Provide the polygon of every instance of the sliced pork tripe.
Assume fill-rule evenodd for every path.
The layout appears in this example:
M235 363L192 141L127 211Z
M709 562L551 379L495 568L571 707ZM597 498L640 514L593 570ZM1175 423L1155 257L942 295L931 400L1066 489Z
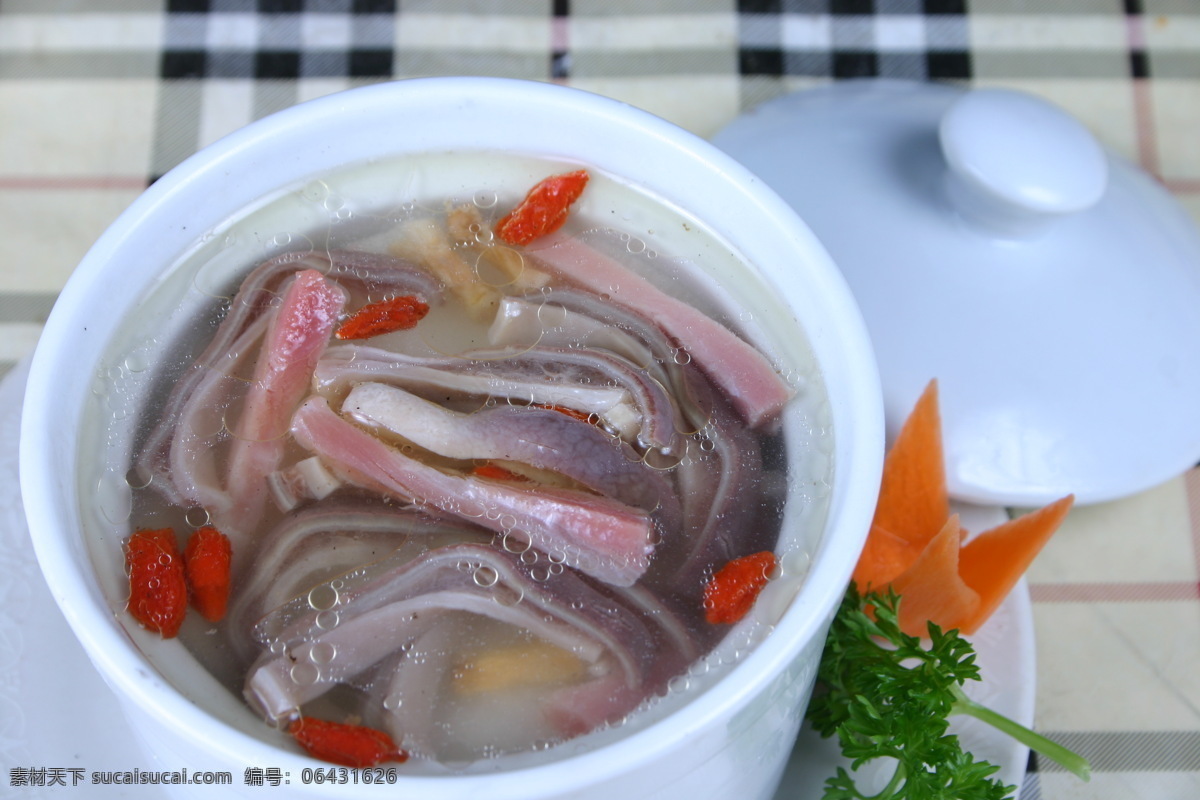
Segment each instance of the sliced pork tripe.
M564 475L596 492L659 515L667 530L674 531L680 523L680 506L671 483L660 473L646 466L632 448L588 422L554 410L535 407L496 406L460 414L400 389L375 382L356 385L343 403L342 412L359 423L383 429L425 449L451 459L516 461Z
M679 446L673 402L662 385L631 363L608 352L593 348L520 347L473 350L456 357L423 357L403 355L371 347L347 345L330 348L317 366L314 383L318 392L335 397L354 383L370 381L400 386L422 396L467 396L475 398L477 406L487 399L502 399L512 403L557 406L595 416L604 427L632 442L669 451Z
M684 593L699 591L704 582L704 571L716 564L722 564L741 554L734 549L751 541L767 549L773 545L774 530L766 520L757 518L775 488L765 477L760 441L753 432L747 430L727 403L718 399L713 405L710 420L701 435L703 440L692 443L688 457L680 463L674 473L682 501L688 535L677 540L665 541L655 567L655 574L669 576L668 583Z
M309 390L313 371L330 338L346 299L340 288L326 280L320 272L309 269L298 273L285 290L278 310L266 331L253 376L234 431L227 482L232 503L224 529L245 533L254 529L262 515L268 495L267 477L280 466L287 442L286 437L292 415Z
M696 308L662 291L649 281L579 239L561 234L552 234L527 246L526 253L534 265L652 320L677 343L710 379L725 392L744 420L753 427L763 426L774 420L793 393L769 361L760 351Z
M540 347L609 353L627 362L650 380L660 385L671 399L675 416L674 429L683 434L693 434L707 423L713 402L711 385L680 351L679 347L652 321L601 296L575 289L557 288L522 297L509 297L502 300L488 335L491 345L517 347L535 343ZM648 443L662 448L664 441L655 440Z
M309 389L312 372L344 304L344 293L314 269L300 271L283 284L281 302L250 322L233 341L223 363L210 369L191 373L191 395L179 411L167 448L173 498L178 505L194 504L205 508L216 525L235 541L235 553L242 553L241 540L254 528L262 513L267 493L266 476L279 467L291 415ZM237 414L226 473L218 467L217 446L230 437L229 414ZM251 381L237 377L256 358Z
M433 547L466 541L483 542L491 539L491 533L458 518L432 515L412 506L392 504L374 496L340 496L286 515L266 533L236 593L229 615L232 634L241 651L246 652L252 626L265 614L281 606L308 589L360 567L405 554L411 557Z
M225 486L224 474L218 469L217 448L229 438L225 417L244 398L247 382L237 376L253 361L265 332L275 317L274 308L252 322L234 341L222 359L202 369L193 369L179 385L186 383L189 391L186 400L176 411L169 427L160 425L151 436L166 433L162 465L155 459L153 469L164 471L155 473L150 485L160 491L172 505L185 508L192 505L207 509L211 517L218 518L226 514L233 503ZM148 460L139 464L150 469ZM148 479L147 473L141 473L142 480Z
M306 251L285 253L263 262L245 277L230 300L212 339L191 365L175 381L155 424L138 448L134 463L140 478L175 506L199 505L210 509L223 508L229 501L224 488L214 475L212 447L229 434L224 428L226 412L236 408L247 387L253 361L264 334L279 305L284 286L296 273L310 269L320 272L348 292L353 305L373 294L413 294L432 302L441 297L441 285L425 271L414 264L386 256L350 250L337 250L329 252Z
M363 718L388 732L416 757L467 759L524 750L539 742L558 742L619 721L645 702L662 693L670 679L683 673L700 654L697 642L712 626L690 631L681 618L642 587L620 589L594 584L601 596L593 598L597 608L609 608L623 615L628 608L639 616L651 638L631 645L642 660L642 681L630 685L623 670L599 667L525 634L507 637L480 635L479 626L447 613L414 638L411 648L378 665L376 674L354 681L370 692L364 703ZM464 642L463 629L472 644L454 656L453 642Z
M601 594L580 576L566 570L549 580L537 580L518 555L488 545L460 544L429 550L421 556L358 579L347 575L328 608L313 608L307 597L299 598L263 619L258 629L266 651L246 677L244 693L251 706L271 722L280 723L296 715L301 707L339 684L348 683L388 657L407 648L448 612L467 612L516 627L576 656L598 674L613 672L623 686L635 691L642 688L656 661L655 638L637 614Z
M648 512L608 498L579 491L488 480L466 475L447 473L408 456L333 412L323 397L312 397L300 407L293 419L292 432L297 442L323 459L334 470L352 482L472 520L496 532L527 541L537 549L604 582L620 586L633 585L647 569L653 549L653 523Z

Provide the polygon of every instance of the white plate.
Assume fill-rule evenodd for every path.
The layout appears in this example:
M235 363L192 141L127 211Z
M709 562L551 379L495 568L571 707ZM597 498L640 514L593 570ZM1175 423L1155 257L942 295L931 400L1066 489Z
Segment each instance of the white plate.
M41 575L31 547L19 494L17 456L20 409L28 366L26 360L0 381L0 742L0 786L12 789L22 798L62 797L62 787L15 787L13 770L45 770L45 775L61 774L68 788L79 774L78 790L90 798L159 798L167 795L159 786L91 785L93 773L162 770L207 770L207 765L154 764L141 752L113 694L96 672L65 621ZM1034 644L1029 594L1023 582L973 640L985 682L967 687L969 695L1027 726L1032 723L1034 694ZM799 739L775 800L806 800L820 796L822 784L841 760L835 743L805 729ZM952 727L976 756L1002 765L1000 780L1019 786L1024 776L1028 749L972 720L958 720ZM1003 513L993 508L960 508L964 526L975 532L1003 521ZM243 785L243 775L233 775L234 785Z
M963 689L969 697L1028 727L1033 726L1036 665L1032 608L1026 583L1023 579L978 633L969 638L975 649L982 680L968 683ZM807 800L820 797L825 779L832 776L839 765L849 767L849 762L841 756L835 739L822 740L807 724L801 732L774 800ZM1018 798L1025 775L1030 749L987 725L970 718L958 717L952 719L950 731L959 736L963 746L977 758L1002 766L995 779L1018 788L1013 797ZM963 527L973 533L981 532L1005 521L1008 517L1002 509L954 503L954 511L959 513Z

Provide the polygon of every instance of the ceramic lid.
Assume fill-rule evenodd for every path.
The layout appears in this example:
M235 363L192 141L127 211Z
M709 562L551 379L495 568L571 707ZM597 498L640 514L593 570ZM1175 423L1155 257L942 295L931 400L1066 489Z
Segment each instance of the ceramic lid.
M841 82L775 99L740 117L712 139L788 200L832 253L860 304L878 356L889 434L894 434L930 378L939 382L949 490L960 501L1036 506L1073 492L1082 504L1121 497L1165 481L1200 461L1200 234L1188 215L1159 184L1127 162L1105 151L1081 123L1055 106L1026 93L995 89L964 90L937 84L871 80Z

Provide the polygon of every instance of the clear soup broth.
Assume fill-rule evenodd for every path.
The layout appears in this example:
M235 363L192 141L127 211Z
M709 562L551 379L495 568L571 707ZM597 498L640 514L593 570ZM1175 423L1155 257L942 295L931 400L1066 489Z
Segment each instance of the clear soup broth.
M821 379L796 323L756 272L701 222L611 176L589 170L589 183L560 230L525 245L505 244L492 229L537 181L581 166L495 153L454 153L368 164L282 191L204 235L170 268L123 327L95 380L81 467L89 545L112 608L157 666L185 693L244 729L275 737L299 716L363 724L389 733L410 758L401 769L416 772L493 768L566 754L647 724L703 691L753 648L797 589L824 521L832 449ZM182 548L190 533L210 525L229 537L233 552L231 593L225 615L214 623L189 608L176 640L141 630L129 613L124 544L134 530L170 528ZM765 550L779 556L758 606L736 625L706 619L705 585L730 560ZM411 327L363 339L333 334L363 306L399 297L429 308Z

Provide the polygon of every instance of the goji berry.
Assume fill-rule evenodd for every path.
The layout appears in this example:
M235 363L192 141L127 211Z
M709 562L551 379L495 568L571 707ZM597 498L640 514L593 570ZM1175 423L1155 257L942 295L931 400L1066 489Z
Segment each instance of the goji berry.
M496 464L490 462L478 465L473 468L472 474L476 476L495 480L518 481L528 481L526 477Z
M759 594L767 583L776 564L776 558L773 552L765 551L733 559L712 576L705 587L703 601L706 620L712 624L727 624L737 622L749 612Z
M570 207L581 195L589 179L589 174L583 169L546 178L534 186L519 204L496 224L494 231L496 236L509 245L524 245L559 229L566 221Z
M415 295L406 295L365 305L353 314L339 326L335 333L335 337L341 340L364 339L414 327L429 311L428 304Z
M125 551L130 590L127 610L146 629L160 633L165 638L172 638L177 635L186 614L187 604L187 590L183 564L172 528L138 530L128 538Z
M552 410L581 421L590 423L594 422L592 414L588 412L559 405L551 404L533 404L535 407L547 410Z
M231 551L230 539L214 528L206 526L196 530L190 537L184 553L185 571L192 604L203 617L212 622L219 622L225 615L230 591Z
M308 754L319 759L344 766L359 768L370 767L386 762L404 762L408 755L396 745L387 733L369 727L301 717L290 724L288 731Z

